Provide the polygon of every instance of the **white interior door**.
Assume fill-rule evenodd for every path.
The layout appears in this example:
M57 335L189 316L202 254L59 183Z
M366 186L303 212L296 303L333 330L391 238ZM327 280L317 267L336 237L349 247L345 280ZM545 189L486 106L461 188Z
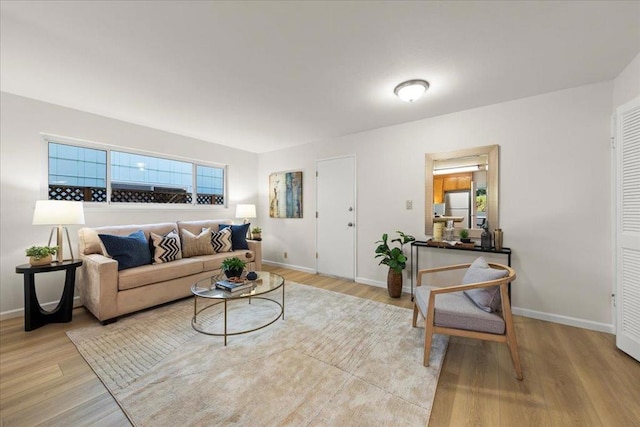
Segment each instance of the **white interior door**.
M341 277L353 280L355 276L355 237L356 233L355 212L355 160L353 156L317 161L317 204L316 221L317 239L316 264L318 273Z
M640 97L634 101L618 108L616 120L616 142L615 146L616 158L616 280L617 319L616 346L636 359L640 361Z

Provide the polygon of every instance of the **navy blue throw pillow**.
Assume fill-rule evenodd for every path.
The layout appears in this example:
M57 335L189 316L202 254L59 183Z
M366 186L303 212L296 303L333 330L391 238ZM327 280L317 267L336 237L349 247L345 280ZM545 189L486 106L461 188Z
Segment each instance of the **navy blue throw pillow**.
M223 224L219 225L219 230L230 227L232 235L231 237L233 250L244 250L249 248L246 238L247 233L250 226L250 222L246 224L238 225L231 225Z
M123 236L103 234L98 235L104 245L108 255L118 262L118 270L122 270L148 264L151 264L152 258L147 240L142 229L127 236Z

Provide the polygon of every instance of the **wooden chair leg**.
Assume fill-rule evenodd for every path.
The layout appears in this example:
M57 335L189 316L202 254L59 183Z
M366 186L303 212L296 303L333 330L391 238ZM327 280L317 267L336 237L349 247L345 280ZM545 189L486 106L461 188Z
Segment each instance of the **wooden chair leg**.
M522 371L517 342L515 335L511 334L507 339L507 343L511 356L512 360L516 373L516 378L522 381L523 377Z
M413 315L412 326L415 328L417 326L418 308L417 304L415 303L414 304L413 311Z
M426 367L430 366L429 365L430 354L432 341L433 331L433 325L426 324L425 331L425 339L424 354L424 358L423 365Z
M507 285L501 285L500 291L502 299L503 317L505 324L507 343L509 349L516 374L516 378L519 380L523 379L522 371L517 342L511 309L510 302L508 298Z

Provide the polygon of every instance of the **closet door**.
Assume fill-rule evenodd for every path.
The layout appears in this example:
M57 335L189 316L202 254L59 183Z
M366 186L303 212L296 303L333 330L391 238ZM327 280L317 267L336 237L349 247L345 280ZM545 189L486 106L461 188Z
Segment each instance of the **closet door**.
M640 361L640 98L633 101L618 108L616 118L617 127L615 144L616 162L616 271L617 328L616 346L636 359Z

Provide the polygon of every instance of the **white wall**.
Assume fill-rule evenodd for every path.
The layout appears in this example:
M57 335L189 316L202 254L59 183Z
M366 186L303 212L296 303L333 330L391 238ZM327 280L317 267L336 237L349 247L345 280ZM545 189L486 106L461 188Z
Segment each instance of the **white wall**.
M46 183L46 146L40 132L189 158L228 164L229 208L187 209L168 206L160 210L137 206L127 206L123 208L85 207L86 226L94 226L212 218L234 218L236 203L257 203L257 155L252 153L123 122L2 92L0 96L0 145L1 152L0 169L1 175L0 200L0 313L6 317L16 313L20 314L23 307L23 276L15 273L15 266L28 262L23 250L32 245L43 245L47 243L49 227L31 225L36 200L47 198L46 187L40 183ZM37 274L36 282L40 303L58 301L61 294L63 276L52 274ZM72 244L76 247L77 227L70 227Z
M504 245L513 248L513 264L519 276L513 286L513 304L521 314L610 331L612 318L610 302L612 279L610 212L611 173L609 159L609 126L612 109L612 82L604 82L337 138L321 143L263 154L259 158L259 207L263 230L263 250L265 260L315 270L315 194L314 173L316 160L355 152L357 165L357 282L385 284L386 270L373 259L374 243L385 232L404 231L424 240L424 153L447 151L474 146L500 144L500 225L504 232ZM304 219L273 219L268 217L267 185L269 173L294 169L304 170ZM427 256L435 263L463 262L470 257L462 252L435 253L431 250L421 251L421 267L427 266ZM405 210L405 200L413 200L414 210ZM283 259L283 251L288 251L289 259ZM421 102L429 102L428 94Z
M632 100L640 95L640 52L634 59L618 76L614 81L613 92L613 103L614 109Z

